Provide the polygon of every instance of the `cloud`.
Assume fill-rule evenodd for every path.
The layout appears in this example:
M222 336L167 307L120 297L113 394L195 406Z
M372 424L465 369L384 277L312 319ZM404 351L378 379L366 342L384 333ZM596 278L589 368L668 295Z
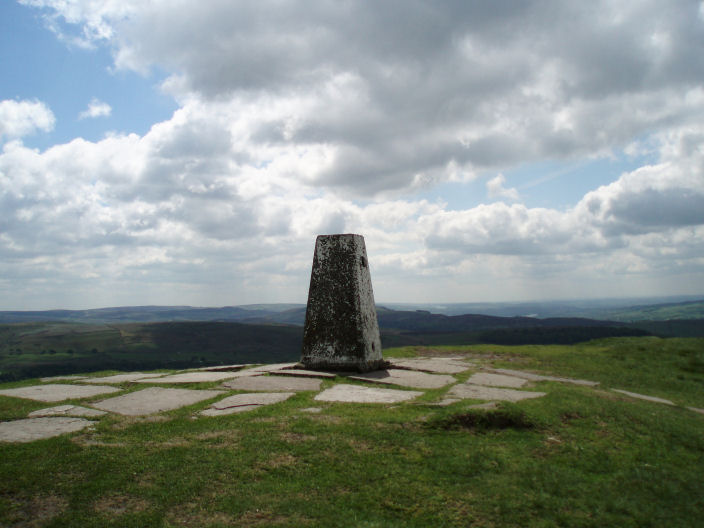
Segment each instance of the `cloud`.
M702 119L702 33L696 3L672 2L665 9L655 0L630 4L607 0L586 7L557 1L489 4L410 2L335 4L323 1L281 3L267 0L250 5L226 2L182 4L177 10L167 1L100 3L84 0L69 3L52 0L25 0L68 28L78 28L83 38L97 44L109 41L116 67L144 72L155 66L173 72L164 85L180 100L237 101L243 113L267 100L269 118L250 130L248 140L252 149L274 147L292 152L301 147L323 150L327 164L302 178L308 184L365 197L408 191L452 179L454 174L474 175L537 160L604 156L659 127Z
M93 98L89 103L87 108L79 114L79 119L93 118L102 117L108 117L111 115L112 109L110 105L97 99L98 98Z
M695 3L642 1L480 3L411 1L332 3L321 0L301 2L184 2L124 0L120 2L22 0L39 9L63 40L110 49L115 68L146 73L153 67L169 73L161 88L178 100L179 110L143 135L111 135L95 143L79 139L40 152L8 141L0 154L0 277L23 276L23 295L40 300L47 278L79 289L86 300L96 291L139 291L142 300L156 294L162 303L188 298L206 305L304 299L315 234L343 231L365 234L377 292L384 299L465 298L471 294L495 299L499 282L503 297L558 294L614 295L622 283L643 294L639 281L682 283L700 277L704 255L703 174L704 71L700 9ZM624 149L637 155L648 151L650 162L590 191L566 209L529 207L501 172L533 161L590 160L619 154ZM4 101L0 112L24 117L0 119L0 132L9 139L53 127L53 116L43 103ZM483 177L492 202L462 209L424 198L422 192L444 181L466 182ZM100 116L100 101L93 100L85 116Z
M42 102L36 100L32 101L24 100L20 101L12 100L4 100L0 102L0 141L4 138L17 138L35 133L37 131L49 131L53 129L55 122L55 117L51 110Z
M488 181L486 185L489 198L504 198L510 201L519 201L519 194L516 188L507 188L504 186L505 182L505 178L501 173Z

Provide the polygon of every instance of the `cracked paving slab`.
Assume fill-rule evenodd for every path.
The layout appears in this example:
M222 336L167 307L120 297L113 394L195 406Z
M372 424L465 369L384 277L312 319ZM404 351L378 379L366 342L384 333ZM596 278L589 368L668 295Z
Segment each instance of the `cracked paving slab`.
M238 372L234 371L213 372L209 371L200 371L196 372L188 372L169 375L157 378L148 378L136 380L136 383L153 384L167 384L214 382L234 378L238 376Z
M223 387L233 390L256 391L262 391L266 392L273 391L291 391L295 392L302 391L315 391L320 390L322 380L320 379L295 377L291 376L276 376L266 375L268 376L242 377L223 383Z
M423 394L422 392L416 391L409 391L394 389L387 389L347 384L337 384L315 396L315 400L320 401L339 402L362 403L396 403L411 400Z
M32 418L35 417L61 416L84 417L96 417L108 414L104 411L98 410L80 406L68 405L57 406L41 409L29 413L28 417Z
M202 411L198 414L205 416L217 416L250 411L264 406L284 401L295 395L295 392L278 392L274 393L247 393L230 396L212 404L209 408Z
M335 373L319 371L314 371L302 369L284 369L275 371L276 375L290 376L305 377L315 377L327 379L331 379L336 377Z
M123 415L134 416L145 415L172 410L189 405L221 395L224 391L216 390L199 390L152 387L91 404L92 406L102 410Z
M63 384L46 384L10 389L0 390L0 395L29 399L46 402L56 402L71 399L79 399L117 392L122 390L115 387L98 385L98 386L75 385Z
M431 389L440 388L452 383L457 382L455 378L449 375L439 375L401 369L389 369L375 371L364 374L359 374L348 376L349 379L386 384L390 384L422 389Z
M394 359L390 360L394 367L426 372L441 374L455 374L463 372L474 366L459 359L451 358L414 358L412 359Z
M446 395L446 400L451 400L451 404L462 399L470 399L500 401L506 401L513 402L545 396L546 392L523 391L514 389L490 387L465 383L453 386Z
M524 386L529 382L525 379L501 374L496 374L480 372L471 376L465 383L471 384L495 387L516 388L520 388Z
M577 379L551 376L538 374L525 371L515 370L509 369L493 368L488 370L495 373L508 375L525 379L529 381L553 381L593 387L599 385L599 382Z
M129 373L118 374L104 377L80 379L80 383L100 384L102 383L113 384L117 384L125 382L132 382L144 379L145 378L157 378L164 375L163 373L150 373L133 372Z
M82 418L64 417L37 417L5 422L0 422L0 441L7 442L31 442L37 440L53 437L82 430L96 422Z

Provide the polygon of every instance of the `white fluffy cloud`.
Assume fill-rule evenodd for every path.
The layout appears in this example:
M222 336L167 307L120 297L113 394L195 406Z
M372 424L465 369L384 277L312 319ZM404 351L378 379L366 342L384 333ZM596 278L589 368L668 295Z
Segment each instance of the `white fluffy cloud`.
M17 138L31 134L37 131L49 131L53 129L55 122L55 118L52 112L43 102L22 100L23 101L9 100L4 100L0 102L0 140L11 138Z
M66 41L111 48L116 67L144 72L155 66L171 73L162 87L180 102L178 111L144 135L113 135L95 143L80 139L39 152L8 141L0 157L0 277L22 276L28 299L46 290L45 277L86 286L129 285L124 291L161 292L158 302L165 303L164 286L196 303L213 304L304 299L315 234L350 231L366 234L378 297L409 300L495 296L487 285L501 278L502 297L612 294L616 276L631 278L628 294L662 292L652 285L660 277L670 285L703 278L704 140L703 28L695 2L601 2L443 3L418 1L331 3L326 1L237 3L226 1L174 3L170 1L21 0L41 10L52 29ZM591 159L653 147L655 161L590 192L568 209L530 208L498 171L539 160ZM422 198L420 191L443 181L464 182L489 175L486 190L495 201L459 211ZM0 119L0 133L10 138L53 127L53 115L42 103L3 101L0 112L24 117ZM95 100L86 116L106 115L110 107ZM561 290L566 283L583 284L582 289Z
M112 109L110 105L97 99L98 98L93 98L89 103L87 108L79 114L79 119L93 118L102 117L107 117L111 115Z

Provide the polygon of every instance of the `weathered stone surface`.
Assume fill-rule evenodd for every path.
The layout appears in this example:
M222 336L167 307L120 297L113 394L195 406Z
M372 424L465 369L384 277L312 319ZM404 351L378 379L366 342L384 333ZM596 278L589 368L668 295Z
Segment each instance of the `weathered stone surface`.
M328 372L316 371L312 371L301 369L286 369L282 370L279 370L274 373L277 375L291 376L304 377L309 377L329 379L336 377L336 374Z
M443 375L429 374L424 372L396 369L386 369L348 377L351 379L386 384L390 384L416 388L427 389L440 388L457 381L454 377L447 375Z
M691 407L687 407L687 409L700 414L704 414L704 409L700 408Z
M467 383L478 385L497 387L519 388L524 386L529 381L517 377L500 374L494 374L481 372L473 375L467 380Z
M99 409L124 415L134 416L151 414L175 409L196 403L220 395L224 391L214 390L198 390L152 387L98 402L91 405Z
M62 381L70 381L82 379L88 377L84 375L60 375L59 376L45 377L39 379L43 382Z
M541 397L547 394L543 392L520 391L512 389L498 388L464 383L453 386L448 392L446 397L453 400L462 399L494 400L499 401L509 401L514 402L526 399Z
M466 371L473 366L458 359L450 358L414 358L412 359L392 359L391 363L394 367L427 372L445 374L454 374Z
M272 372L285 369L291 369L295 367L298 363L277 363L275 364L268 364L257 366L242 372L253 372L265 373Z
M194 371L209 371L213 372L230 371L237 371L249 366L252 366L252 364L232 364L228 365L219 365L204 367L193 369L186 369L190 371L196 370Z
M81 379L80 383L92 383L98 384L102 383L113 384L117 384L125 382L132 382L146 378L156 378L164 375L161 373L147 373L133 372L131 373L119 374L105 377Z
M7 442L29 442L41 439L49 438L63 434L79 431L93 424L95 422L81 418L59 417L39 417L12 421L8 422L0 422L0 441Z
M627 391L618 389L612 389L613 391L638 399L659 403L670 405L675 405L672 401L665 399L641 394Z
M86 398L99 395L117 392L122 389L109 386L87 386L63 384L46 384L10 389L0 390L0 395L29 399L47 402L55 402L70 399L77 399Z
M338 384L316 395L314 399L320 401L362 403L396 403L413 399L423 394L422 392L391 389L374 388L348 384Z
M322 235L317 237L312 268L304 331L301 363L309 370L351 370L365 372L384 367L379 331L369 268L363 236L352 234Z
M70 416L93 417L101 416L106 414L107 412L80 406L68 405L61 405L59 406L51 407L34 411L27 415L31 418L36 417L59 416Z
M599 385L599 382L569 378L559 377L537 374L525 371L495 368L490 370L495 373L504 374L521 378L531 381L553 381L573 384L585 386L595 386Z
M322 380L318 379L278 376L259 376L255 377L242 377L223 383L223 387L234 390L261 391L291 391L295 392L302 391L314 391L319 390Z
M188 372L156 378L148 378L136 380L137 383L154 384L168 384L214 382L237 377L238 372L229 371L221 372L197 371L199 372Z
M295 394L294 392L277 392L275 393L255 393L239 394L228 397L213 404L207 409L199 413L204 416L217 416L249 411L264 406L280 402L286 400Z

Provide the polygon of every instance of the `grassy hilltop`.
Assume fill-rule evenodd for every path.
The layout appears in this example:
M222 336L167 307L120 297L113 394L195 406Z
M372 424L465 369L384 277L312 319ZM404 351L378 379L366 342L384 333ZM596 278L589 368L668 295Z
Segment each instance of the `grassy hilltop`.
M305 391L282 403L243 414L209 418L192 418L205 403L154 416L140 418L104 415L92 431L24 444L0 444L0 526L155 526L343 526L356 527L496 526L690 527L700 525L704 493L704 416L685 407L704 408L704 339L610 338L571 346L518 346L409 347L385 350L385 356L460 355L482 366L502 367L600 381L598 388L539 381L534 387L548 395L487 411L467 409L471 401L440 407L432 405L446 389L429 390L418 400L397 405L320 403ZM0 396L0 420L18 419L48 404ZM613 391L612 387L673 400L675 406L636 400ZM27 380L1 386L5 388L37 383ZM189 388L213 388L219 384L209 383ZM143 387L124 384L126 392ZM456 375L461 382L472 372ZM340 379L323 382L328 387Z

